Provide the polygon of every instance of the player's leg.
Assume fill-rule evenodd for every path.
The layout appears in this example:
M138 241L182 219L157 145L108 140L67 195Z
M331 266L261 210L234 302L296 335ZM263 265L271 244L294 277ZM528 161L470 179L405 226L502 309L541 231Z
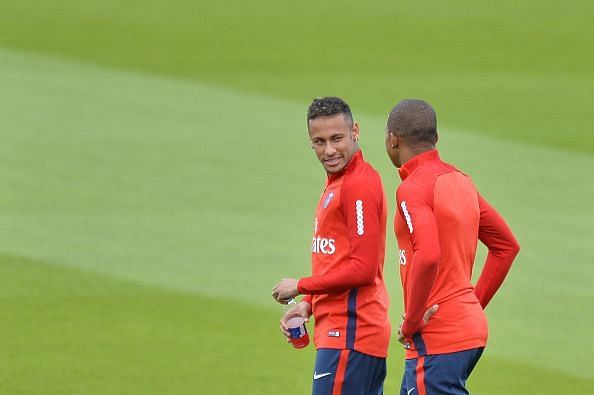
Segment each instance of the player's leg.
M423 377L423 384L426 395L459 395L470 394L466 388L466 381L471 373L483 352L483 348L479 348L452 353L425 356L422 365Z
M386 362L385 358L376 357L350 350L348 356L346 367L344 371L344 377L337 373L337 382L334 388L335 394L346 395L383 395L383 385L386 375Z
M407 359L405 362L403 377L400 391L400 395L417 395L417 373L418 357L413 359Z
M319 349L316 354L316 358L313 378L312 395L332 395L333 393L334 387L337 382L336 378L337 372L340 373L339 369L343 369L339 364L342 360L342 365L346 365L346 360L348 357L348 350L324 349ZM346 355L342 356L342 354L346 352Z
M406 392L407 392L406 377L406 373L403 373L403 375L400 390L400 395L407 395Z
M484 348L479 348L472 350L468 350L473 352L469 357L469 362L467 368L466 374L466 378L467 380L481 357L484 350Z
M373 363L374 365L373 373L371 379L370 392L369 390L370 395L383 395L384 392L383 389L384 382L387 374L386 359L384 358L378 358L370 357L374 359Z

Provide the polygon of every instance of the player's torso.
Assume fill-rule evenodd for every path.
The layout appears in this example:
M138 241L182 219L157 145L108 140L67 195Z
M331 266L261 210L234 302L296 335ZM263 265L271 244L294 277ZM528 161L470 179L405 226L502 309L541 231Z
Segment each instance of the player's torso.
M427 189L418 192L428 194L431 198L439 232L441 258L436 279L427 303L427 308L435 304L439 304L439 309L422 331L422 334L428 353L439 353L452 352L486 345L487 326L484 314L474 294L471 282L471 278L477 243L479 215L477 193L472 182L467 176L445 165L413 174L403 182L415 182L414 177L425 177L425 182L417 183ZM399 248L399 267L403 290L405 306L407 302L407 289L415 284L409 284L413 251L409 236L414 220L406 217L407 212L403 209L404 215L396 211L394 226ZM417 356L414 345L407 354L408 358Z
M347 227L341 203L341 189L344 177L328 182L321 196L316 211L314 221L314 230L311 247L312 276L321 275L337 270L341 265L347 264L349 257L349 242L347 238ZM326 294L312 295L312 308L315 320L314 340L317 348L347 349L347 337L352 339L352 333L348 333L349 309L349 301L352 297L351 290Z
M385 243L385 231L380 235L382 239L380 257L381 261L380 270L373 285L358 288L330 294L313 295L312 301L315 320L315 329L314 338L317 348L355 349L360 352L381 357L386 356L390 333L390 326L387 312L389 300L383 279L383 263ZM347 233L347 225L341 198L343 190L346 186L345 178L357 175L347 175L329 180L320 198L315 214L311 247L312 275L321 275L338 269L350 263L350 245ZM384 201L381 222L385 230L386 209L385 200L379 175L376 175L378 183L373 185L379 189L378 193ZM362 179L362 183L370 180ZM349 187L354 183L348 183Z

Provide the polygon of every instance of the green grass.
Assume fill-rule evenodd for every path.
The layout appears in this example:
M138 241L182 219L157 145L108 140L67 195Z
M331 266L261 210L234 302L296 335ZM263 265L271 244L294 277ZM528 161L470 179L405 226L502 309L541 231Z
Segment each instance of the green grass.
M334 93L346 96L362 126L362 144L366 157L381 171L390 201L398 181L383 152L384 119L391 105L402 96L422 96L436 104L440 119L442 156L471 174L484 195L500 209L515 230L523 249L505 285L488 310L491 331L489 346L470 384L477 394L590 393L594 384L594 349L590 338L594 250L594 214L591 207L594 142L591 135L592 55L586 55L586 5L489 5L428 3L426 10L402 4L374 8L358 5L288 5L241 2L197 4L148 1L138 5L107 0L102 3L5 1L0 5L0 47L0 77L0 272L4 320L0 326L5 355L0 375L0 387L4 393L308 393L313 362L312 350L297 352L286 347L276 330L280 308L269 298L270 288L281 276L300 276L309 272L308 240L313 212L324 177L307 144L303 114L312 95ZM395 323L402 310L393 236L388 232L387 274ZM386 393L395 393L401 376L402 351L392 347Z
M3 309L0 330L3 342L0 382L3 393L18 394L107 394L178 394L182 393L255 394L285 393L299 394L308 392L314 355L312 349L297 351L290 349L277 333L277 315L269 310L233 301L217 299L181 292L173 292L61 267L54 264L3 255L0 259L0 276L9 279L0 292ZM488 355L480 362L470 388L482 394L521 393L556 394L572 389L575 393L588 393L594 389L592 381ZM386 383L387 393L395 393L401 371L402 352L395 350L389 361L390 375ZM542 380L551 375L555 375L555 380Z
M289 4L270 1L171 1L149 0L138 3L115 0L77 1L4 0L0 6L0 45L60 55L127 69L151 71L304 102L313 96L334 93L348 98L356 110L384 117L398 99L409 96L426 98L438 108L442 124L486 134L586 152L594 154L594 135L585 131L594 129L590 106L593 78L594 57L591 48L593 6L589 1L504 1L493 4L479 4L468 0L453 2L430 0L422 3L385 1L369 4L357 1L331 2L306 1Z
M3 340L0 382L2 393L19 394L59 393L78 394L134 393L143 394L217 393L226 394L248 393L269 394L268 389L273 388L290 393L295 387L306 388L303 375L286 373L299 372L300 366L310 364L311 352L292 353L278 334L271 312L239 303L183 293L171 292L48 264L11 256L1 256L0 272L3 278L11 278L3 286L0 296L3 307L0 334Z

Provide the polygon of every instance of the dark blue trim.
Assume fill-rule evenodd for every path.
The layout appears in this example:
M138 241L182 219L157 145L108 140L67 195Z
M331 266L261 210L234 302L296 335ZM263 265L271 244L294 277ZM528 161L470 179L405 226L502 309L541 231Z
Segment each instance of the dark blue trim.
M349 292L348 301L348 307L347 314L348 318L346 334L346 348L354 351L354 345L356 337L357 313L356 315L357 298L358 288L354 288Z
M424 342L420 333L417 333L413 335L413 342L416 350L417 350L419 357L427 355L426 354L426 348Z

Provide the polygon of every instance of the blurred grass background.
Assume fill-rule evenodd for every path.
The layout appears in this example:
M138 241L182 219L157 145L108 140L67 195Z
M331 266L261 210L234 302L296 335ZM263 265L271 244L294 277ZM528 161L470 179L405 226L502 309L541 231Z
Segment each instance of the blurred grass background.
M392 106L403 97L421 97L436 106L440 128L442 156L472 175L484 195L502 211L524 247L509 279L488 310L491 329L490 344L470 383L475 394L584 393L594 392L594 351L590 341L594 249L592 100L593 74L591 3L561 1L483 4L466 1L410 3L306 2L291 4L267 2L114 1L3 1L0 5L0 188L0 263L4 320L0 326L5 358L0 373L0 393L35 393L309 393L314 350L290 351L276 331L280 311L268 294L279 277L309 273L308 240L314 208L325 176L308 148L304 122L307 105L313 96L332 94L346 98L362 126L362 146L367 159L383 174L388 200L392 200L398 177L383 153L384 119ZM389 231L387 268L395 326L402 310L393 236ZM396 346L391 348L386 393L395 393L401 377L402 351Z

